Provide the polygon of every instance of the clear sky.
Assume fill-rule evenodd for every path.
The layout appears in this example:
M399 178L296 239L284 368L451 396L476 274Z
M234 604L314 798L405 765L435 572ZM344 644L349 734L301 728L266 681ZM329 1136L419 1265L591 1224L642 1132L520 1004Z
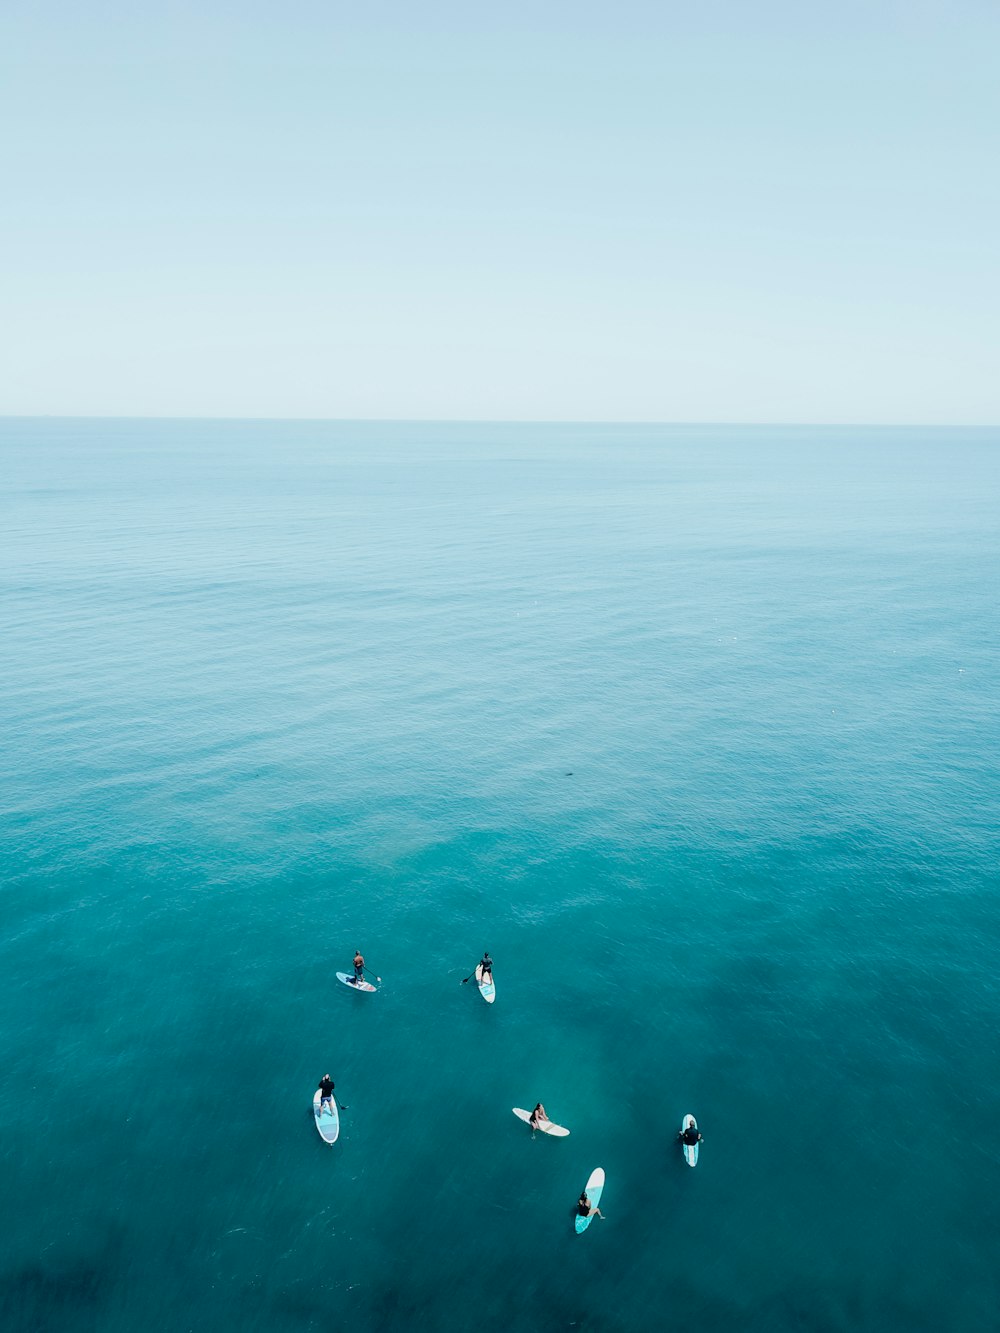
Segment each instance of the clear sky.
M860 422L1000 423L1000 7L992 0L659 0L351 1L174 0L165 4L8 0L0 8L0 413Z

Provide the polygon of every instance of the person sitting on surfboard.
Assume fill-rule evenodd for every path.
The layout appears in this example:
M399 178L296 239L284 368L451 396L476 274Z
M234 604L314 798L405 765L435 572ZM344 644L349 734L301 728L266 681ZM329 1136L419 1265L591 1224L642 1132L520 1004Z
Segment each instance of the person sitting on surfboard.
M694 1124L687 1126L684 1130L678 1131L677 1138L688 1146L693 1146L702 1141L702 1135Z
M353 962L355 975L353 984L358 985L364 980L364 974L365 960L360 950L356 950Z
M488 951L486 951L479 965L481 972L480 979L482 984L487 985L493 983L492 971L493 964Z
M603 1218L604 1216L599 1207L592 1206L585 1189L581 1194L577 1207L578 1216L585 1217L596 1216Z
M539 1102L532 1111L529 1118L529 1123L533 1128L537 1128L542 1122L548 1122L548 1117L543 1105Z
M325 1107L332 1116L333 1110L331 1103L335 1085L329 1074L325 1074L322 1079L319 1085L319 1090L321 1095L320 1106L320 1115Z

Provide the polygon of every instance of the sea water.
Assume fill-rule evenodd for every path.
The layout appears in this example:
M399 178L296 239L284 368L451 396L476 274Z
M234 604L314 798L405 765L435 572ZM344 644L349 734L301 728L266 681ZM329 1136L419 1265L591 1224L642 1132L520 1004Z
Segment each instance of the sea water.
M1000 821L1000 436L987 430L12 420L0 423L2 1009L0 1319L6 1331L149 1333L153 1330L642 1330L980 1333L998 1323L998 825ZM321 1143L312 1119L312 1090L329 1070L344 1108L337 1146ZM573 1204L593 1167L605 1168L604 1220L575 1235ZM359 947L382 982L377 995L355 994L335 981ZM510 1109L541 1101L569 1138L533 1137ZM467 977L485 948L494 954L497 1001L488 1007ZM689 1110L705 1136L694 1172L673 1140Z

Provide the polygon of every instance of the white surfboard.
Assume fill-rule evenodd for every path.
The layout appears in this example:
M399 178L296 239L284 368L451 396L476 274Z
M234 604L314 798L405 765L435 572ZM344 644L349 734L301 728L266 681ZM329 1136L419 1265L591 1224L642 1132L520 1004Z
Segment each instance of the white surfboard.
M353 976L338 971L336 974L337 979L352 989L365 992L375 992L378 988L363 978L360 982L356 982Z
M494 1003L495 997L495 986L492 980L484 984L482 980L482 964L476 966L475 976L480 993L485 1001L490 1004Z
M335 1143L339 1135L340 1129L339 1114L335 1097L331 1096L330 1102L321 1109L321 1093L317 1087L313 1100L314 1115L318 1132L325 1142L331 1145Z
M530 1126L555 1137L564 1137L569 1135L569 1130L548 1120L544 1120ZM514 1115L527 1123L531 1124L531 1112L521 1108L512 1108Z
M692 1145L687 1144L682 1141L683 1152L685 1160L690 1167L694 1167L697 1164L700 1144L696 1143ZM683 1117L681 1129L685 1130L690 1126L697 1129L697 1121L693 1115L688 1114Z
M597 1168L591 1174L585 1187L585 1191L589 1199L592 1209L596 1209L600 1203L605 1182L605 1171L601 1168ZM575 1230L579 1234L585 1231L589 1226L593 1218L593 1213L585 1217L577 1215L575 1223Z

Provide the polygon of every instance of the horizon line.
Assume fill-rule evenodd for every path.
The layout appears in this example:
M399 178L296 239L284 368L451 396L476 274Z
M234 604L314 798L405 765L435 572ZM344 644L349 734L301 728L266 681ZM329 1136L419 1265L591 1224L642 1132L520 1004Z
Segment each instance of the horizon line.
M824 429L865 428L874 429L927 429L931 428L982 430L1000 429L1000 422L913 421L817 420L773 420L630 418L512 417L308 416L197 414L70 413L0 413L0 421L34 421L239 422L273 422L327 424L513 425L719 427L815 428Z

